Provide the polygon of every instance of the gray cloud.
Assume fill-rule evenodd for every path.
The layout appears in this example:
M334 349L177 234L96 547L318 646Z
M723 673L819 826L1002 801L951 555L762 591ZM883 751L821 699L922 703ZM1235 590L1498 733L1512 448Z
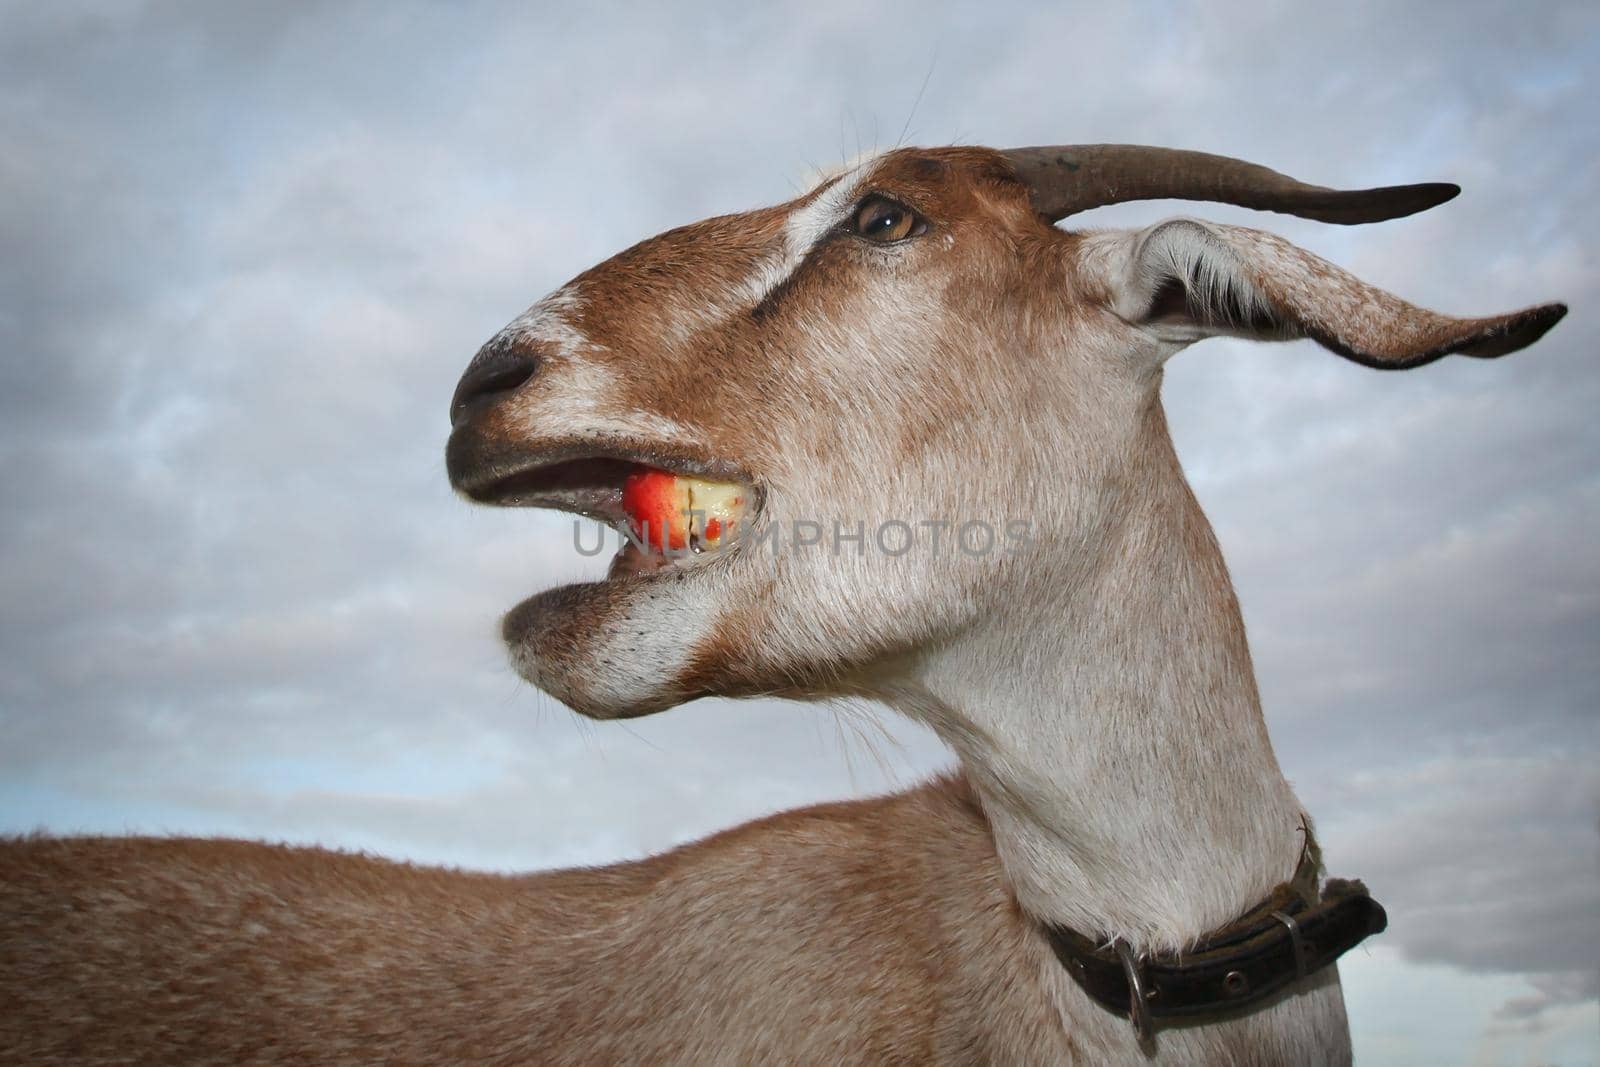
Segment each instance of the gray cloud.
M1180 448L1236 570L1279 753L1321 826L1336 871L1366 876L1396 917L1388 939L1412 959L1531 976L1536 994L1502 1009L1502 1023L1539 1025L1544 1004L1594 998L1596 826L1597 469L1600 139L1589 116L1600 24L1590 4L1547 4L1536 17L1489 3L1254 8L990 6L970 11L823 3L799 9L601 7L581 15L522 5L297 5L253 10L164 3L102 10L11 4L0 17L0 417L0 820L12 827L175 829L321 840L467 864L521 866L635 855L791 802L889 787L948 759L926 733L895 723L887 770L817 708L707 704L622 729L586 725L513 680L492 640L495 615L529 590L582 573L554 519L470 511L447 493L441 457L448 392L473 349L526 304L588 264L669 225L782 198L858 149L889 142L1134 140L1235 152L1327 184L1454 178L1467 190L1439 212L1355 231L1207 206L1122 205L1084 221L1138 225L1178 211L1269 227L1421 303L1467 313L1567 298L1574 314L1536 350L1495 365L1453 360L1411 375L1375 375L1308 346L1209 342L1173 362L1166 397Z
M1558 1003L1560 996L1592 998L1600 949L1600 930L1593 917L1600 912L1600 839L1595 816L1600 807L1600 776L1587 753L1530 750L1510 757L1485 744L1478 753L1419 761L1387 771L1358 770L1328 789L1319 810L1329 813L1323 823L1339 850L1331 861L1363 874L1377 897L1389 903L1394 935L1387 940L1415 960L1449 963L1476 971L1511 971L1529 974L1539 992L1538 1003ZM1507 1012L1532 1015L1508 1003Z
M1545 1017L1554 1009L1566 1005L1587 1003L1600 997L1600 977L1592 970L1582 970L1562 974L1538 977L1533 980L1535 995L1513 998L1505 1003L1495 1016L1496 1028L1517 1031L1537 1031Z

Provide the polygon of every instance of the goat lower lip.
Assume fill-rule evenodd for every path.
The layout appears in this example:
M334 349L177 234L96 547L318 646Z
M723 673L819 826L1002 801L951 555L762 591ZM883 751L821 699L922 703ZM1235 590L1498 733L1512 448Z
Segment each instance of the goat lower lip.
M640 548L636 544L626 541L612 559L606 576L607 580L616 580L620 578L649 576L665 571L673 571L681 576L692 564L683 557L674 557Z

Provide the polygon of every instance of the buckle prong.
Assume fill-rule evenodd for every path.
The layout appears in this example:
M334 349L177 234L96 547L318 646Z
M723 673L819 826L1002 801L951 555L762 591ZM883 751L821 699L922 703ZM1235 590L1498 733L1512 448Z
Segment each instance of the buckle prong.
M1297 970L1297 979L1304 979L1310 974L1307 955L1299 924L1294 917L1282 911L1274 911L1270 914L1286 927L1290 936Z
M1141 1042L1152 1041L1154 1033L1154 1023L1148 1004L1149 993L1145 988L1140 967L1140 960L1135 957L1129 944L1119 939L1112 944L1122 964L1129 991L1130 1009L1129 1018Z

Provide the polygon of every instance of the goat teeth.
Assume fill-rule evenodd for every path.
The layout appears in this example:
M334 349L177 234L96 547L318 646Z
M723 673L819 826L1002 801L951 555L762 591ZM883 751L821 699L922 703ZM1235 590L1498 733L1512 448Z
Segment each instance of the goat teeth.
M658 551L681 551L690 547L700 551L719 546L733 534L744 514L749 491L742 485L675 475L667 471L642 469L627 476L622 487L622 503L635 539Z

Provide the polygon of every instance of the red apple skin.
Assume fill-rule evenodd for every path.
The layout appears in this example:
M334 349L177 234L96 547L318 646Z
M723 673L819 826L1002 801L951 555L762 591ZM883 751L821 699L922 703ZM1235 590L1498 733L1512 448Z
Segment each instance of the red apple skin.
M688 542L688 516L684 514L684 493L678 484L678 476L665 471L646 469L632 473L625 478L622 489L622 503L635 534L657 550L664 550L664 546L676 551L684 549Z

